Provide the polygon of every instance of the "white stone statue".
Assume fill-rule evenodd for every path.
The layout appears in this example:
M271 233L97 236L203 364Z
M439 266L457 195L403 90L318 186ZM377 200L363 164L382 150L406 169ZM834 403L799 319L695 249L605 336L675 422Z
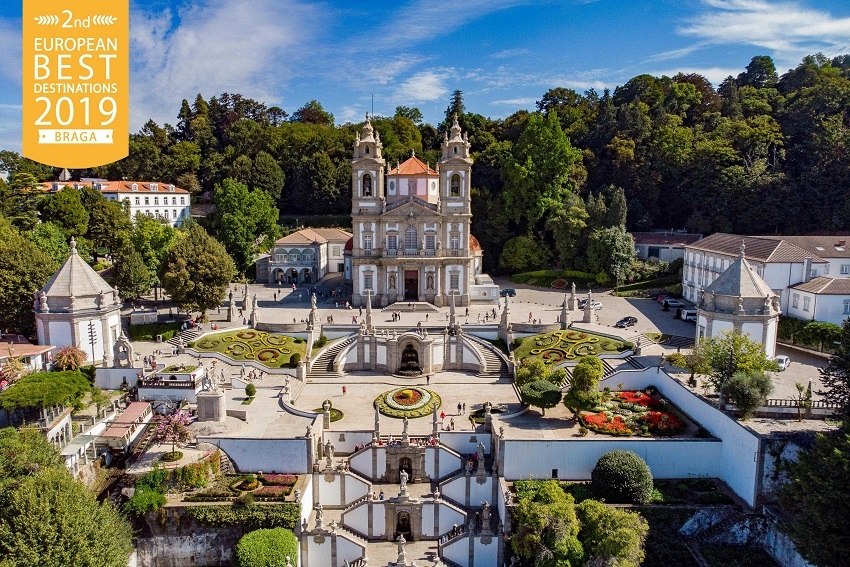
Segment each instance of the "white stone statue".
M400 488L403 493L406 489L406 486L409 478L409 474L405 471L407 470L402 469L399 474L400 484Z
M397 564L405 565L407 561L406 556L405 547L406 541L403 535L404 534L400 534L397 540L398 544L398 553Z
M313 310L317 309L317 300L315 292L313 292L311 296L311 309Z
M315 509L316 511L316 529L321 528L323 524L323 508L321 503L318 503Z
M485 462L484 461L484 454L485 448L482 442L479 441L478 446L477 444L478 461L481 463Z
M482 526L485 529L489 529L491 511L489 503L486 501L484 501L482 511Z
M407 416L405 416L403 420L403 428L402 435L406 438L409 434L409 420Z
M335 447L334 446L331 442L332 441L328 440L325 445L325 453L328 459L331 460L334 458Z

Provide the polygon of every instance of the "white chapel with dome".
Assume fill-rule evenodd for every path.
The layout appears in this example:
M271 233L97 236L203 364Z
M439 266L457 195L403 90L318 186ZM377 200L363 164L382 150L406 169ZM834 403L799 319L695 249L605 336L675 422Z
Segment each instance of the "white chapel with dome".
M352 219L353 235L350 250L350 275L353 286L352 304L365 306L367 294L371 295L373 305L386 306L396 302L426 302L439 306L449 305L449 295L456 295L455 302L461 306L476 302L498 302L498 288L482 270L483 249L471 232L471 170L470 143L456 120L443 140L441 158L435 169L415 156L389 169L382 155L382 143L368 118L355 141L352 168Z
M75 240L71 239L71 255L41 290L35 293L34 310L39 345L76 346L85 352L89 364L112 366L113 360L113 346L121 333L120 316L121 305L117 289L113 288L78 255Z

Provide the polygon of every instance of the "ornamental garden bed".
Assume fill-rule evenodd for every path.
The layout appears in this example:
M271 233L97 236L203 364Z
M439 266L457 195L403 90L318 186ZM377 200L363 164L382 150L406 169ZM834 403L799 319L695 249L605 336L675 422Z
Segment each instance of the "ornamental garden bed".
M306 356L306 342L300 339L286 335L270 333L251 329L240 330L218 333L204 336L199 340L191 343L187 346L199 352L217 352L238 362L256 362L270 368L292 367L293 358L297 362Z
M580 330L566 329L533 336L522 339L519 345L513 351L518 360L539 357L547 364L557 364L564 361L575 360L584 356L596 356L604 354L614 355L623 353L635 347L632 343L607 336Z
M439 408L441 404L441 396L430 390L415 386L410 386L390 390L379 395L374 402L380 413L389 417L400 418L417 418L432 414L434 410Z
M261 475L228 475L217 480L214 484L203 490L183 497L186 502L232 502L241 496L249 494L258 501L284 501L293 490L298 479L298 475L269 473Z
M643 391L628 391L606 392L601 402L591 410L579 412L578 419L583 426L597 433L618 436L672 436L683 432L686 427L686 420L673 407L671 403L663 398L655 388L650 387Z

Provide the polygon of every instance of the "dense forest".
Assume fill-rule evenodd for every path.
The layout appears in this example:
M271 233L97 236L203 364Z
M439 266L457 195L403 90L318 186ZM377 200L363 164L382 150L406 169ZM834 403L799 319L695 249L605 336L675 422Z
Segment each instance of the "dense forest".
M728 77L716 88L701 75L637 76L612 91L579 93L566 88L553 88L541 96L535 112L520 111L497 121L467 110L461 91L455 91L440 125L425 124L418 108L398 107L392 117L373 117L372 123L381 136L387 161L393 165L411 152L434 165L444 133L456 114L474 149L473 232L483 244L488 270L498 270L499 254L485 252L509 249L534 253L531 264L591 269L586 252L592 236L609 229L608 242L617 242L619 227L635 230L682 228L706 234L721 231L749 234L804 233L848 230L850 219L850 55L830 59L814 54L780 77L770 57L757 55L737 77ZM120 161L88 171L73 172L74 176L159 180L176 184L213 203L215 190L227 177L272 196L282 215L347 214L350 210L351 145L361 124L335 125L333 117L315 99L291 114L233 93L206 98L199 94L192 103L184 99L174 125L149 122L130 139L130 156ZM56 171L29 166L4 154L0 168L32 167L37 178L52 178Z

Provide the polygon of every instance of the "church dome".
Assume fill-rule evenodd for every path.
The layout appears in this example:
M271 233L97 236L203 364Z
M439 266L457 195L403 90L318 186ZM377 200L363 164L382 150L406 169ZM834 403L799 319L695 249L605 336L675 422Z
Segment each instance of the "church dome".
M773 306L776 295L747 260L744 256L744 244L742 243L740 256L707 287L703 291L700 307L704 310L725 313L735 313L762 314Z

